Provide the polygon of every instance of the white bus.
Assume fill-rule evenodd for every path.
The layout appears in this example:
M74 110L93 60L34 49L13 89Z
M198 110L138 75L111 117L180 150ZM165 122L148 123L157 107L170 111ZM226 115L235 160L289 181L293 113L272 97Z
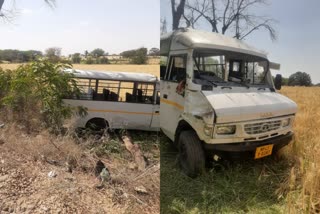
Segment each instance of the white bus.
M143 73L123 72L85 71L83 70L68 70L64 71L74 74L77 84L81 90L81 95L70 97L63 100L65 104L73 106L82 106L86 108L88 113L85 117L77 117L75 127L86 128L92 128L100 130L105 128L118 129L130 129L151 131L155 131L159 130L159 104L160 100L159 81L156 75Z
M203 170L206 157L211 157L215 159L244 156L253 159L261 158L272 154L291 141L293 134L292 125L298 106L290 99L276 92L281 86L281 76L277 75L274 84L270 69L279 69L280 65L270 62L265 52L261 51L238 40L214 33L189 29L181 29L161 37L161 49L162 63L160 71L160 80L161 96L160 109L161 113L160 124L161 130L179 147L179 162L184 172L191 176L196 176Z

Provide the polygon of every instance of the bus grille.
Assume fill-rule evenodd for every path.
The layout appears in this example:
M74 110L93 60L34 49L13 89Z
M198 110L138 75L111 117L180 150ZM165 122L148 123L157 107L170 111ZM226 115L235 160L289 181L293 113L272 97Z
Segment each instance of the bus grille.
M246 124L244 127L246 133L249 134L256 134L265 133L267 132L276 130L280 128L281 124L281 120L278 120L276 121L262 122L250 124Z

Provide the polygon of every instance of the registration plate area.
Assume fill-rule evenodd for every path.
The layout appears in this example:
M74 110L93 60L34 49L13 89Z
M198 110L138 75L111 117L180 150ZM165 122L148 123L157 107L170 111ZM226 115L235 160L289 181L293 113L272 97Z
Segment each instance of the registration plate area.
M273 144L269 144L271 145L267 145L261 146L256 148L255 153L255 159L263 158L264 157L268 156L272 154L273 146Z

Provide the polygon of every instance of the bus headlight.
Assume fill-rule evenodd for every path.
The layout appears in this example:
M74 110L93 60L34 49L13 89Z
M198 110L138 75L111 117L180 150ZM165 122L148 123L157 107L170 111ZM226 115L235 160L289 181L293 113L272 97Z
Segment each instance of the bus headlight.
M290 120L291 122L290 118L286 118L288 119L284 119L282 122L282 127L286 127L290 125Z
M236 126L234 125L227 125L225 126L217 126L217 130L216 133L219 134L234 134L236 130Z
M213 129L214 128L207 125L204 126L204 131L205 135L210 136L211 138L213 130Z

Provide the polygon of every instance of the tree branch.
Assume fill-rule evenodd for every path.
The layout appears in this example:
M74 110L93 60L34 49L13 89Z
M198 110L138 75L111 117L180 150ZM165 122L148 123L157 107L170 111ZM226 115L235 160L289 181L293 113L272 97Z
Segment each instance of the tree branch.
M271 40L274 41L278 38L277 37L275 29L272 27L270 21L271 23L272 19L267 19L269 20L265 20L264 22L257 25L253 27L246 33L242 36L240 38L241 41L243 39L252 33L253 32L259 29L260 28L264 28L268 30Z

